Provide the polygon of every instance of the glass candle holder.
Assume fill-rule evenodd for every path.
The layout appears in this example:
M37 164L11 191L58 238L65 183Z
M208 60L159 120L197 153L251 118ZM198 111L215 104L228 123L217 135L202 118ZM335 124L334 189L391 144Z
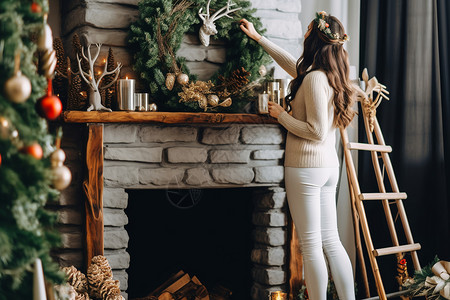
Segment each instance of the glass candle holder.
M259 114L267 114L269 113L268 108L269 95L265 93L263 94L259 94L258 97L257 109Z
M274 103L280 104L280 95L279 82L275 81L271 81L266 83L266 91L269 96L269 101L276 102Z
M148 109L148 104L149 94L147 93L135 93L134 103L136 112L137 111L147 111Z

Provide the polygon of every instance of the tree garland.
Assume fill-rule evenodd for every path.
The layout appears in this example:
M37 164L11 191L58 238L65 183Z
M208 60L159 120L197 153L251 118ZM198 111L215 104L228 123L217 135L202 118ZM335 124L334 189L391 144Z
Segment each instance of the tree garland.
M190 74L183 57L177 57L173 54L180 48L183 36L187 33L197 35L201 24L198 14L199 9L206 6L207 0L178 1L166 0L142 0L139 4L140 15L137 20L131 27L131 32L129 42L134 54L134 68L145 84L145 88L150 91L150 96L160 109L170 111L195 111L206 110L196 101L181 101L179 93L186 96L186 85L183 90L181 84L175 84L173 89L169 90L166 85L166 74L181 72L187 74L190 80L195 80L196 76ZM226 61L211 79L211 84L224 87L224 79L236 77L237 72L243 69L249 73L247 80L251 83L262 77L258 69L271 61L270 56L255 42L247 37L239 28L239 19L245 18L252 22L258 32L264 32L260 19L252 16L255 11L248 0L234 0L240 10L232 14L232 19L224 17L219 19L215 22L219 33L211 38L224 40L227 46ZM240 93L232 94L232 106L225 108L218 107L215 109L229 112L241 112L249 100L244 88ZM212 12L226 5L228 0L211 0L210 7ZM196 88L196 83L191 82L192 88Z

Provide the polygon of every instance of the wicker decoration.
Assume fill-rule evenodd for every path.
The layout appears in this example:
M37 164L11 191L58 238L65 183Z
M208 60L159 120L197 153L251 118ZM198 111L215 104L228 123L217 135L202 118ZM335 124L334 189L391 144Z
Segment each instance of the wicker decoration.
M87 292L88 288L88 285L87 280L85 275L78 270L73 266L69 266L71 267L64 267L63 270L67 275L68 277L67 281L70 285L74 287L75 291L78 293L82 293Z
M81 79L79 75L74 75L76 76L72 77L71 84L69 88L67 99L67 109L70 110L82 110L86 105L86 100L87 96L88 95L84 96L80 93L82 87L82 83Z
M101 91L105 92L104 93L104 97L102 94L102 99L104 99L104 106L105 106L112 109L113 101L115 94L115 90L114 85L110 87ZM108 55L107 60L108 65L107 66L107 71L110 72L114 70L115 62L113 51L111 47L109 47ZM114 74L105 75L102 85L107 85L114 81Z

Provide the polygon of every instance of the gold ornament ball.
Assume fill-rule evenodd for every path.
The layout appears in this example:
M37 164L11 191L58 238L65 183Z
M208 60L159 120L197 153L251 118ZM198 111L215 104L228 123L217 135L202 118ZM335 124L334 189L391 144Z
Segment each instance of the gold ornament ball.
M148 111L153 111L153 112L157 111L157 105L154 103L150 103L148 107Z
M14 76L10 78L5 82L4 89L6 95L9 100L15 103L22 103L26 101L29 97L31 93L31 89L32 89L30 80L26 76L22 75L19 70Z
M187 74L182 73L177 76L177 81L180 85L184 85L188 83L189 82L189 78Z
M214 107L218 105L219 101L219 97L217 95L211 94L209 95L208 95L207 99L208 105Z
M54 167L52 171L53 171L53 177L52 181L53 187L57 189L58 190L62 190L69 186L70 183L72 178L72 175L70 171L66 166L62 165L59 166L55 167Z

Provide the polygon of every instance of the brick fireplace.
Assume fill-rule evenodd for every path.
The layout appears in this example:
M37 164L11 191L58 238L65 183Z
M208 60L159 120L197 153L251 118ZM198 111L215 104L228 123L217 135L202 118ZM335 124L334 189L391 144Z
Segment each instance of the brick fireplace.
M289 274L291 232L283 182L283 164L285 132L282 127L269 118L256 115L222 114L188 114L205 119L187 123L172 123L172 119L178 120L179 113L163 113L115 112L111 113L83 112L65 112L66 123L87 121L87 127L94 126L102 129L103 197L101 213L104 227L103 242L104 254L108 259L125 295L128 288L128 269L132 258L128 252L129 234L125 228L130 219L126 212L130 191L142 190L183 191L208 189L211 195L211 190L236 189L251 189L250 196L243 201L250 201L254 207L250 217L252 226L251 239L252 249L248 259L251 264L251 288L248 292L252 299L263 299L272 290L289 290ZM61 196L60 221L63 225L63 249L56 253L61 265L73 264L83 269L89 254L92 237L84 244L83 226L90 227L84 220L89 220L90 211L89 204L84 215L82 188L85 177L80 166L87 164L89 170L92 166L90 152L88 148L85 159L79 138L63 140L63 145L70 159L67 163L74 174L74 182ZM118 115L139 116L142 121L112 123L102 117L113 119ZM66 124L66 131L76 130L86 132L86 125ZM80 118L80 116L99 118L100 123L92 123L91 119ZM164 122L154 122L147 119L157 119L164 114ZM231 119L244 116L246 122L239 122ZM89 148L89 135L86 143Z

